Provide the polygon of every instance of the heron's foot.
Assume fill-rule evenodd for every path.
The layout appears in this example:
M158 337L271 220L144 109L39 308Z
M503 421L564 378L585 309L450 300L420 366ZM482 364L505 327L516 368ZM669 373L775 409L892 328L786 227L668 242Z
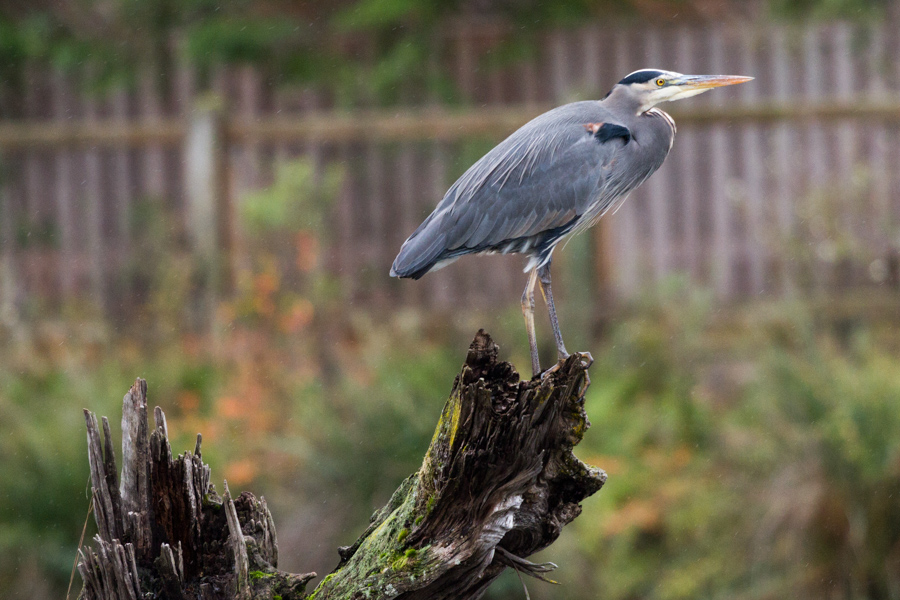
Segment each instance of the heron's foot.
M560 370L571 355L567 354L564 356L560 353L560 359L558 363L540 374L541 382L543 380L552 374ZM583 368L587 369L593 364L594 360L592 356L588 351L583 353L576 353L580 360Z
M593 364L594 360L590 352L583 352L579 353L581 357L581 361L584 368L587 369Z
M497 557L499 562L516 570L516 571L552 584L557 584L559 583L543 575L558 568L556 564L551 562L539 563L534 563L518 556L498 545L496 548Z
M540 374L540 380L543 381L552 374L560 370L560 369L564 363L562 360L555 365L549 368L545 371Z
M549 368L540 374L541 381L543 381L552 374L560 370L564 365L568 357L562 358L553 366Z

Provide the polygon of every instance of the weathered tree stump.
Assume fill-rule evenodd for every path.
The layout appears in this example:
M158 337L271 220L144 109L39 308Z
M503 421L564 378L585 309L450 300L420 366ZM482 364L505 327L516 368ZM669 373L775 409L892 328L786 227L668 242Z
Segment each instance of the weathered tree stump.
M145 382L139 378L123 400L123 469L119 484L107 418L102 418L103 442L95 415L86 410L95 518L99 529L94 548L84 551L78 568L84 582L84 600L143 599L370 599L477 599L508 566L540 579L554 564L534 564L524 558L555 542L563 527L581 513L580 501L599 490L606 478L604 471L585 465L571 452L589 426L582 403L588 384L589 355L575 354L541 378L523 382L510 364L497 361L498 348L482 330L471 344L465 364L455 381L421 468L402 483L385 507L374 514L369 526L352 546L339 548L340 564L309 594L304 587L316 574L297 575L278 571L275 526L265 503L246 491L233 500L226 483L224 497L218 497L200 453L200 435L194 452L172 457L163 412L155 408L155 430L149 432Z

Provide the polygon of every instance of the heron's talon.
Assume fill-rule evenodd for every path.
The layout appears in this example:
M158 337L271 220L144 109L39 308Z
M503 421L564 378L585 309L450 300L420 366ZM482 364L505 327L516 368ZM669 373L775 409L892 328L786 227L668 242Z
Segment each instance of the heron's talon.
M540 374L541 381L543 381L552 374L560 370L564 363L562 360L552 367L549 368L545 371Z
M565 363L572 355L560 353L560 359L558 363L540 374L540 380L543 381L550 375L560 370ZM580 359L580 363L585 370L593 364L594 360L592 356L589 352L585 352L581 353L576 353Z
M593 364L594 360L590 352L584 352L580 354L582 361L581 361L584 368L589 368Z

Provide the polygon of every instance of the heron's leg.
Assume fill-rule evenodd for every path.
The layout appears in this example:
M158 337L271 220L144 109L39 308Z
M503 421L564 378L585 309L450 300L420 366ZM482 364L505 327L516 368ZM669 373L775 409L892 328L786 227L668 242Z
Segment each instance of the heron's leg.
M534 290L537 280L537 273L536 269L532 269L525 289L522 296L521 305L526 325L526 329L529 341L532 363L533 377L540 373L540 364L537 347L534 320L534 315L535 303Z
M537 269L537 273L540 280L542 294L547 305L551 324L554 334L560 360L566 359L569 355L565 348L559 325L551 289L550 263L549 262Z

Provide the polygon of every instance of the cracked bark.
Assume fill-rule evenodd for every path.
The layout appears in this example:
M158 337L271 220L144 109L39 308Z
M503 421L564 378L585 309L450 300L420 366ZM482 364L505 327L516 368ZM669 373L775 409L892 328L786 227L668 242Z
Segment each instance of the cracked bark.
M311 592L305 589L315 574L294 575L277 570L277 542L274 523L265 502L246 492L233 499L226 485L222 498L210 482L209 467L201 461L199 434L195 450L174 458L169 446L164 413L157 407L153 431L147 425L146 383L139 379L125 397L123 409L123 471L119 486L107 419L103 418L103 443L96 416L85 410L97 530L94 547L84 550L79 566L85 600L173 598L227 599L381 599L428 600L478 598L507 567L540 578L554 566L529 562L527 557L555 542L563 527L581 514L580 502L604 485L606 474L577 460L572 451L589 425L583 406L590 356L574 354L540 379L521 381L511 364L497 360L498 349L489 336L479 330L456 380L420 469L405 480L353 545L339 548L340 564Z

